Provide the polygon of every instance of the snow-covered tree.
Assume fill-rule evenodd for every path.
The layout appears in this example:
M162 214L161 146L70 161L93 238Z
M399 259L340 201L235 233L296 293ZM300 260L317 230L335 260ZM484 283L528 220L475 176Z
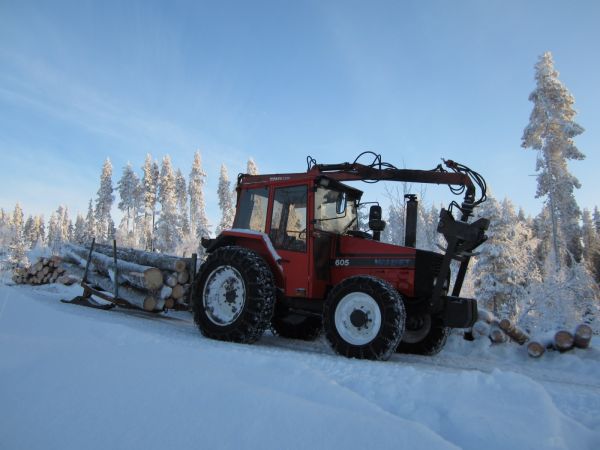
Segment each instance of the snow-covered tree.
M25 242L26 248L31 249L35 244L35 222L33 216L29 215L24 225L23 230L23 235Z
M188 236L190 232L190 223L188 217L188 206L186 181L180 169L177 169L175 177L176 193L178 213L178 220L181 237Z
M28 249L32 249L36 247L44 244L44 230L43 217L39 216L32 216L30 215L25 223L23 232L27 250Z
M527 294L530 282L541 280L534 257L533 249L535 245L533 241L531 231L519 220L511 202L505 199L501 205L491 195L480 208L479 215L490 219L490 226L487 232L488 240L478 250L479 254L472 268L475 294L479 301L488 309L501 316L515 318L519 314L521 307L520 303Z
M546 197L552 226L552 243L558 268L563 260L569 262L571 257L578 263L582 255L581 234L579 223L581 213L573 193L574 189L580 187L580 182L568 171L567 160L584 160L584 155L576 147L573 138L585 130L574 121L576 113L573 107L574 99L558 78L559 73L555 70L551 52L546 52L540 58L535 67L536 89L530 94L529 99L534 104L529 123L525 129L522 139L522 147L538 151L537 165L538 177L537 197Z
M142 181L143 189L144 213L144 234L142 245L148 250L154 250L154 236L156 217L156 207L158 195L159 171L158 164L153 160L151 155L147 153L143 169L143 177Z
M114 224L111 215L111 210L114 199L112 183L112 165L108 157L104 162L100 182L100 187L97 194L95 213L96 227L96 239L101 243L106 243L114 237Z
M139 201L140 181L131 164L129 162L123 169L122 175L117 184L120 200L117 207L123 212L123 217L119 228L124 232L124 236L127 236L130 244L134 243L131 238L135 234L136 216Z
M204 189L206 174L202 167L202 162L200 152L196 152L194 158L192 169L189 178L188 190L190 201L190 232L192 236L196 236L199 242L201 237L210 237L210 225L205 211L206 205L205 206Z
M250 175L258 175L259 173L258 168L255 162L252 158L249 158L248 162L247 160L247 166L246 173Z
M86 225L85 220L81 213L78 213L77 215L73 233L73 242L82 245L87 243L86 236Z
M48 225L48 245L53 253L57 253L59 250L62 243L61 218L59 214L56 211L51 214Z
M228 173L226 166L222 163L220 174L218 188L218 192L219 206L221 210L221 220L216 230L216 235L220 234L223 230L231 228L235 214L230 183Z
M590 212L588 209L584 209L582 217L583 256L587 268L594 276L597 281L600 281L600 242L598 234Z
M173 253L181 241L181 236L178 225L176 186L176 179L171 162L170 155L163 158L160 175L160 179L158 193L158 197L161 207L160 216L157 223L156 242L156 248L162 252Z
M85 220L85 232L84 239L86 243L90 243L96 236L96 232L97 230L95 217L93 208L93 204L92 199L89 200L88 211Z
M24 232L24 214L19 202L15 206L12 216L11 225L11 237L9 249L10 259L9 257L9 262L14 265L25 265L28 261L26 255L27 246L25 241Z

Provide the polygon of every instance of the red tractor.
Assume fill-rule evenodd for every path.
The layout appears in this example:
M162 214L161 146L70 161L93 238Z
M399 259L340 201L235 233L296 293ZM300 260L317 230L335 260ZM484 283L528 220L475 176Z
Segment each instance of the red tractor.
M485 182L481 176L462 165L449 160L432 171L398 169L382 161L378 154L372 164L349 163L322 165L309 158L307 172L269 175L242 175L238 177L236 214L232 229L224 231L216 238L202 240L208 255L201 267L193 293L194 320L203 334L214 339L246 343L256 342L269 326L279 336L312 340L323 330L334 351L347 357L386 360L396 351L430 355L439 352L445 344L450 328L470 328L477 318L477 300L459 297L470 258L474 249L486 240L485 234L489 221L483 218L468 224L474 208L485 199ZM384 180L417 183L447 184L456 193L465 193L461 205L453 201L448 210L442 208L438 228L448 242L444 254L414 248L416 240L417 204L415 196L407 196L405 245L401 246L380 242L380 236L385 226L379 205L371 206L368 220L370 232L358 229L358 214L362 191L343 183L358 180L373 182ZM450 266L453 259L460 262L450 296ZM453 218L452 209L459 210L460 220ZM475 185L480 186L481 192L477 200Z

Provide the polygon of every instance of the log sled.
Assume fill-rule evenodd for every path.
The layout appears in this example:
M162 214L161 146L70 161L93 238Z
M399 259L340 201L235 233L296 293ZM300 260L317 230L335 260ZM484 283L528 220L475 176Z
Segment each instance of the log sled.
M64 260L84 269L81 284L84 293L69 300L60 300L64 303L106 310L112 309L116 306L127 309L134 309L154 313L159 313L169 310L182 310L191 311L192 288L197 266L197 255L193 254L191 258L180 258L168 255L162 255L130 249L118 249L114 240L111 253L109 246L96 244L94 239L88 248L67 243L64 249ZM139 263L140 261L154 264L150 266ZM171 285L174 278L175 282L173 286L167 285L167 279ZM100 302L93 297L100 299L108 303Z

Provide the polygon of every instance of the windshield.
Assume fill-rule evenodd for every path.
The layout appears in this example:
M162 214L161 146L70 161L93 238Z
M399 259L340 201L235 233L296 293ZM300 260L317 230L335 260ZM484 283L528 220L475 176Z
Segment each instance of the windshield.
M347 194L346 209L340 212L340 200L343 192L319 186L315 194L315 227L317 229L338 234L342 234L350 230L357 230L357 215L356 200Z

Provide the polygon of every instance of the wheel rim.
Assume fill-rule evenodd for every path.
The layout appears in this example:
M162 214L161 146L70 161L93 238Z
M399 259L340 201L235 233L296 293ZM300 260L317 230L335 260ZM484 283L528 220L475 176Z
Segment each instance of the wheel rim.
M413 318L409 318L406 323L405 331L402 337L402 342L413 344L420 342L426 338L431 329L431 316L428 314L419 316Z
M372 341L379 333L381 326L381 314L378 303L369 295L361 292L353 292L343 297L338 304L335 310L334 319L336 329L342 339L353 345L365 345Z
M203 304L206 314L210 321L217 325L224 326L231 324L239 317L244 307L246 295L245 284L243 278L238 270L233 267L228 265L216 267L208 276L203 291Z

